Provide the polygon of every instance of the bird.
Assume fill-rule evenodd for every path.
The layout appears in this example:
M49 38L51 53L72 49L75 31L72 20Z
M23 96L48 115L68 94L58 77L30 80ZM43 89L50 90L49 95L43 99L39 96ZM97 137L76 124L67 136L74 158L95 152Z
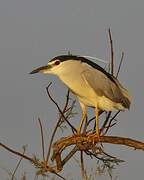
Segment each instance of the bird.
M100 111L105 111L107 112L116 110L123 111L130 108L131 101L131 97L127 89L122 86L118 79L104 69L99 65L88 59L82 56L74 55L60 55L53 58L49 61L47 65L37 68L30 72L30 74L40 73L47 74L52 74L57 76L69 89L77 98L79 102L82 111L82 115L79 126L77 130L77 134L81 133L82 126L86 118L87 114L87 108L90 107L94 108L95 113L96 131L96 135L100 141L99 119L99 115Z

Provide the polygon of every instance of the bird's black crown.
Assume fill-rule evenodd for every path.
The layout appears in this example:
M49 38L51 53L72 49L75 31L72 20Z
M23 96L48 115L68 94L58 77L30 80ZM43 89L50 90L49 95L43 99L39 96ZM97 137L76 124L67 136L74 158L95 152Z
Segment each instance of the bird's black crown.
M61 56L57 56L50 60L50 62L57 60L57 59L61 61L62 62L70 60L82 61L80 62L86 63L99 71L100 71L106 75L111 81L115 83L114 77L102 68L102 67L86 58L81 56L71 55L59 55Z

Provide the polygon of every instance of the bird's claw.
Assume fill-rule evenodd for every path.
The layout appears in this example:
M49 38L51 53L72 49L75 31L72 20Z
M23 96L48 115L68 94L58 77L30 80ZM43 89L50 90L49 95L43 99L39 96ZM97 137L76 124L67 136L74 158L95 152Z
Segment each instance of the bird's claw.
M93 144L98 143L96 142L100 142L100 135L96 133L97 134L92 134L88 136L88 141L89 139L92 143ZM97 136L97 141L96 139Z

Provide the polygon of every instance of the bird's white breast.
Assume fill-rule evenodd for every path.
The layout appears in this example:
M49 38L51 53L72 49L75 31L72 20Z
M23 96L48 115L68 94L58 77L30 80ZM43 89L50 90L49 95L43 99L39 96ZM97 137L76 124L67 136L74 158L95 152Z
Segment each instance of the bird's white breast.
M82 75L82 73L84 70L83 64L79 61L75 61L75 63L72 61L66 61L63 66L59 67L56 72L57 76L59 77L61 81L63 81L65 85L69 87L78 97L81 102L89 106L95 106L96 100L97 100L97 96L95 92L94 91L85 80Z

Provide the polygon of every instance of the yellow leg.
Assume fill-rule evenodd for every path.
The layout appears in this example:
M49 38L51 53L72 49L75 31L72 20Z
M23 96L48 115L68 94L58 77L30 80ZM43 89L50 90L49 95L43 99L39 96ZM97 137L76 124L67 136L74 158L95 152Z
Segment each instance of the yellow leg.
M98 109L95 109L96 119L96 132L98 139L98 141L100 141L100 137L99 124L99 113Z
M86 106L84 104L80 103L80 105L82 109L82 119L81 117L79 128L77 129L77 133L80 134L83 123L86 118Z
M78 134L80 134L83 123L86 117L86 114L84 112L82 115L82 118L81 118L79 127L77 131Z

